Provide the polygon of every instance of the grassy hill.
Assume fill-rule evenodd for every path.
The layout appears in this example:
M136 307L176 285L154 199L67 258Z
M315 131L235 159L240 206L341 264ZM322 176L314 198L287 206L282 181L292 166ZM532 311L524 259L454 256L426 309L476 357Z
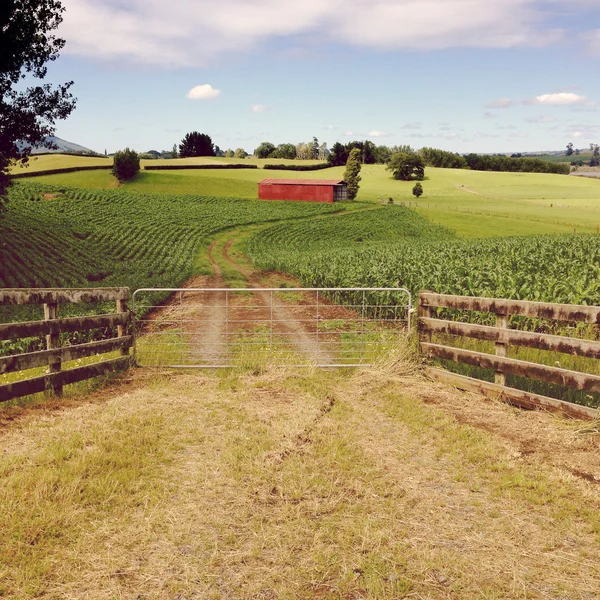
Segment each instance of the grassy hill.
M426 169L426 179L423 183L425 194L417 201L411 194L413 183L394 181L382 165L364 165L361 173L362 181L357 201L387 202L390 197L394 202L410 205L430 220L452 229L463 237L487 237L501 235L524 235L546 233L596 232L600 225L600 180L545 174L500 173L430 168ZM279 171L270 172L259 169L232 171L215 170L165 171L140 172L134 180L121 188L129 191L147 194L197 194L219 197L257 198L257 182L266 177L316 179L343 177L344 167L338 167L322 171L308 172ZM115 189L120 186L108 170L59 174L32 178L36 183L83 188ZM55 168L59 165L72 166L76 164L103 164L104 159L75 157L45 156L33 161L31 169ZM242 161L238 159L200 158L161 162L168 164L205 164ZM267 162L254 159L247 163L262 166ZM146 161L154 166L162 161Z

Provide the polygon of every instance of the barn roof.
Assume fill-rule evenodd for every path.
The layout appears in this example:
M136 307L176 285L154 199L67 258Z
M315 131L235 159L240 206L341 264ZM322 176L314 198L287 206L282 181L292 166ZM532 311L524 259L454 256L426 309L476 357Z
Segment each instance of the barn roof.
M345 181L340 179L336 180L322 180L300 179L265 179L259 182L260 184L293 185L303 185L322 186L326 186L337 185L345 183Z

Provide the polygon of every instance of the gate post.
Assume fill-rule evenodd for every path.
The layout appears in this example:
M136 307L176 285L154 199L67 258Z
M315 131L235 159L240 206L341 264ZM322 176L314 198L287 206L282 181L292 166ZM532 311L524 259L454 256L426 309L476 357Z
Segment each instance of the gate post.
M53 375L61 372L62 364L62 359L59 352L55 355L48 358L49 372L49 376L46 381L46 396L52 395L61 396L63 391L63 387L62 383L58 377L54 377ZM58 303L44 303L44 321L50 321L57 319L58 313ZM46 336L46 346L47 350L54 350L60 348L60 333L51 333Z

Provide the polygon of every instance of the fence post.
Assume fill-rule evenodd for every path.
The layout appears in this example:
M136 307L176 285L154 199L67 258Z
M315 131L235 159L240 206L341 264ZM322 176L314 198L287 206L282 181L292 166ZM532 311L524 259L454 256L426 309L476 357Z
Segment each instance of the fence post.
M419 342L419 346L422 342L431 343L432 337L431 332L423 333L423 329L421 321L422 318L431 318L433 310L433 308L425 304L423 299L422 294L428 292L421 292L418 297L417 328Z
M121 314L127 312L127 301L123 299L116 300L116 313ZM117 337L120 338L125 335L125 326L121 325L117 325ZM129 356L129 348L121 348L120 352L121 356Z
M508 343L502 342L495 342L495 355L501 357L507 357L508 353ZM496 327L502 329L508 329L508 315L504 314L496 314ZM506 385L506 375L500 371L495 371L495 383L504 386Z
M51 376L61 371L61 367L62 359L59 353L55 356L51 356L48 361L50 378L49 376L46 382L46 396L52 395L61 396L63 391L63 387L62 382L57 378ZM56 319L58 315L58 307L57 303L44 303L44 321L50 321ZM52 350L60 348L60 333L46 335L46 346L47 350Z

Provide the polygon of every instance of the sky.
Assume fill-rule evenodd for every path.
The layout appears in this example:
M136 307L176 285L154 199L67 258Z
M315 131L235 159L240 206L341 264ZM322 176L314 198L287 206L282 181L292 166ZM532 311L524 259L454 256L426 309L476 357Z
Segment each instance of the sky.
M366 138L378 144L428 146L460 152L528 152L563 149L570 141L579 149L600 142L600 0L365 0L62 0L65 11L59 34L67 41L60 58L50 66L47 81L57 83L73 80L77 106L68 120L57 123L57 136L103 153L129 147L139 151L171 149L189 131L207 132L221 149L242 147L251 153L262 141L295 143L316 138L328 144Z

